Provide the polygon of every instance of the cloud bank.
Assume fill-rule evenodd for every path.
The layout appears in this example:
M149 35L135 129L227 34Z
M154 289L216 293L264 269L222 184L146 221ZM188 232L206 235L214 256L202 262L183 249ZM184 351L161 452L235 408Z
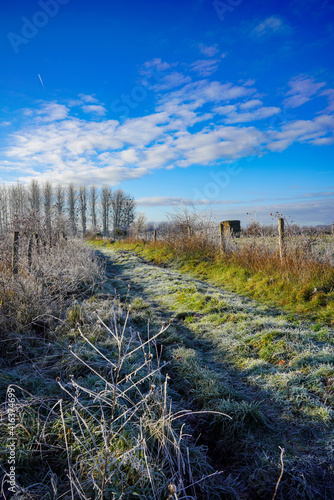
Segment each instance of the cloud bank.
M273 105L260 96L252 81L234 83L226 81L222 82L209 78L219 60L211 58L217 53L217 47L200 44L199 50L209 59L197 60L189 68L189 75L185 70L181 71L179 63L168 63L156 58L143 64L139 71L140 77L148 82L154 70L158 76L143 89L154 98L155 105L151 112L135 118L118 118L94 95L81 94L71 100L60 102L38 102L29 109L21 110L25 121L21 128L10 136L10 143L4 154L1 164L4 171L16 170L22 180L37 179L41 181L88 183L116 185L125 180L141 178L159 169L187 168L194 165L207 166L231 162L250 156L258 156L283 151L294 143L305 143L317 146L326 146L334 143L334 91L326 86L326 82L318 82L306 75L298 75L288 82L288 88L281 106ZM283 121L279 118L285 108L296 108L319 95L328 99L327 108L306 119L299 119L294 115ZM279 19L271 18L256 28L260 36L265 29L280 30ZM194 80L194 73L201 75Z

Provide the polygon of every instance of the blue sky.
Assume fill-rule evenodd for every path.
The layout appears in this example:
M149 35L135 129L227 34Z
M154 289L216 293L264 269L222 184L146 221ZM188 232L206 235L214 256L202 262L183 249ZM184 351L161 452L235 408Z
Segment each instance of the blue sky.
M278 211L301 224L333 223L334 217L334 73L333 69L334 7L333 2L309 0L271 1L230 0L222 1L190 0L162 2L152 1L13 0L0 6L0 42L2 70L0 76L0 182L50 180L54 183L107 184L121 188L135 196L139 207L152 220L160 220L183 200L193 201L199 210L211 211L219 219L239 218L245 225L249 220L245 213L255 211L257 220L266 223L271 222L270 213Z

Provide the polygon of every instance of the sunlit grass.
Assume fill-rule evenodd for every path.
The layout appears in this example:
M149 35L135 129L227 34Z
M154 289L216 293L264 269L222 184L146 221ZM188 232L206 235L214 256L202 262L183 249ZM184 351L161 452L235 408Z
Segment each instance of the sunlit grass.
M287 260L283 267L277 257L262 255L258 247L254 249L249 248L245 245L240 252L220 256L211 251L207 253L203 250L186 251L180 252L163 242L148 243L142 242L117 242L112 244L97 240L93 245L118 248L125 248L139 253L147 259L160 264L165 263L175 265L183 272L189 272L198 277L220 285L231 291L247 295L255 298L265 304L276 306L293 313L320 321L325 324L334 324L334 269L332 265L315 261L305 260L305 264ZM255 251L255 255L250 262L246 254L251 251Z

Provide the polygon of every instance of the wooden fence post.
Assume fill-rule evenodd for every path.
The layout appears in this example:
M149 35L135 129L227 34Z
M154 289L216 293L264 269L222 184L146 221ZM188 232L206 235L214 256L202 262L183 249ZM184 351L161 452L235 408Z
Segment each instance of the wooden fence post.
M279 217L278 222L279 242L279 248L281 263L283 263L284 262L285 254L284 233L284 219Z
M158 241L157 240L157 231L158 230L154 229L153 238L154 242Z
M220 252L223 253L224 253L226 248L225 247L225 243L224 228L224 224L222 221L219 226L220 245Z
M19 233L18 231L14 231L13 240L12 259L12 271L13 277L16 277L18 273L18 266L19 238Z

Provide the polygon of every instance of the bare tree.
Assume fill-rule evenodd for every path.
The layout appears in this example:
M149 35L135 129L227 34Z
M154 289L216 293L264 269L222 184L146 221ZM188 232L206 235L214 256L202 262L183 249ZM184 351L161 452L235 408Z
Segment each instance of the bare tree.
M87 227L87 190L85 186L80 186L79 189L79 206L81 222L82 228L83 236L85 236Z
M10 187L0 186L0 232L5 230L5 225L18 219L29 212L34 215L34 222L41 230L43 226L49 238L62 232L76 234L79 217L83 235L87 232L88 221L91 221L91 227L95 233L100 224L102 224L103 235L109 235L112 228L114 237L126 233L134 220L136 206L134 198L120 189L113 192L110 186L104 185L101 190L96 187L77 186L72 183L66 188L59 184L54 188L49 180L40 185L37 180L32 180L28 186L24 186L18 182Z
M129 227L133 222L135 218L135 213L136 205L135 200L131 196L126 194L125 196L124 207L122 224L124 230L128 230Z
M200 225L201 218L199 214L197 213L193 204L188 204L185 202L182 203L174 208L174 212L166 214L171 226L181 235L186 236L191 236L194 232Z
M101 197L101 201L102 223L102 230L104 235L107 236L109 233L109 221L110 209L112 194L110 187L106 186L102 186Z
M55 204L56 212L58 216L62 216L64 214L65 204L65 192L64 187L58 184L55 190Z
M68 208L69 216L71 227L73 234L75 234L77 229L76 225L77 219L76 208L77 196L77 192L75 187L71 182L68 187L67 192Z
M49 236L51 235L52 215L52 207L53 189L52 184L48 181L46 181L43 186L43 201L44 207L45 225L49 234Z
M137 240L138 239L141 232L145 230L146 226L147 220L145 213L141 212L140 211L137 215L137 216L131 225L131 226L135 232L136 236Z
M8 188L5 186L0 186L0 233L3 233L9 221L9 195Z
M40 215L41 201L41 189L39 184L37 180L32 180L29 185L28 188L28 200L31 211L36 215Z
M127 231L128 228L133 221L135 216L135 203L133 198L122 190L118 188L118 190L114 192L111 198L112 215L113 225L113 233L114 237L120 234L120 232Z
M112 194L111 204L112 208L113 233L113 237L115 238L121 228L122 213L124 200L124 194L123 190L119 189Z
M9 196L9 202L10 216L11 222L14 222L14 219L21 216L26 213L28 207L27 192L24 186L19 182L18 182L10 187Z
M96 209L98 197L96 188L93 184L90 189L90 194L89 198L90 206L90 213L92 225L92 229L95 233L96 232L97 228L97 216Z

